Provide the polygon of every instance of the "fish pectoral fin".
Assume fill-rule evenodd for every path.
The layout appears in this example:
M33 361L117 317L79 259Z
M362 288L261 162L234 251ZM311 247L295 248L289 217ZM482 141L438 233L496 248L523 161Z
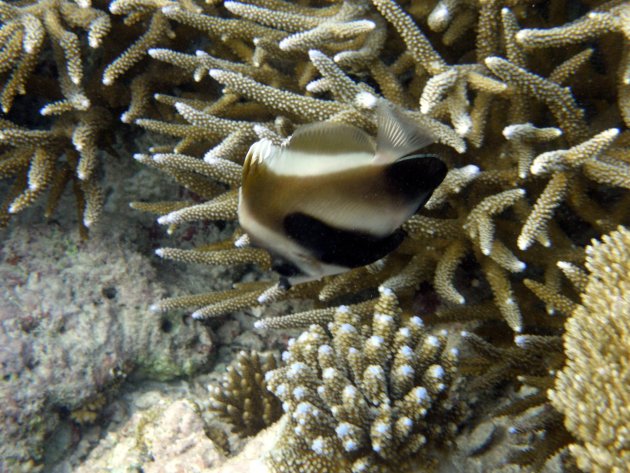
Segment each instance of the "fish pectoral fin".
M376 154L373 162L383 164L393 162L400 158L415 152L435 142L435 138L428 130L424 129L416 122L407 116L393 104L381 98L377 104L377 139Z
M378 237L362 232L336 228L308 215L301 213L293 213L286 216L283 222L286 235L311 252L314 258L324 263L350 268L362 266L373 262L383 257L398 247L404 238L403 230L397 230L386 237Z

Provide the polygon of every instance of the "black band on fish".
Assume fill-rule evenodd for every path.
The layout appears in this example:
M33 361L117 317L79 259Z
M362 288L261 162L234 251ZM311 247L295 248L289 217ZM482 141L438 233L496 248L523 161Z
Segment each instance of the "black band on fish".
M400 195L406 200L420 199L418 208L422 207L430 197L434 189L442 182L446 175L447 171L446 165L437 156L424 154L417 154L404 157L388 166L385 171L386 181L390 188L390 193Z
M293 213L284 218L284 228L287 235L302 246L310 251L313 256L323 263L332 264L349 268L359 267L377 261L398 247L404 238L404 232L400 229L386 237L380 238L364 233L334 228L313 217L300 213Z

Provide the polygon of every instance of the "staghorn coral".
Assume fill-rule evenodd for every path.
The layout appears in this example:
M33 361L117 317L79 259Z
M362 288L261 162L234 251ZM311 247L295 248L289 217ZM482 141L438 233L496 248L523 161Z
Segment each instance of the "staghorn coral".
M462 370L473 377L471 392L496 392L496 387L528 385L537 391L507 414L514 416L529 406L541 411L514 423L526 446L517 461L534 469L569 441L581 455L590 448L584 438L570 439L543 395L564 357L559 341L567 318L579 308L579 295L589 283L582 266L586 241L628 222L630 176L628 4L621 1L548 2L443 0L431 1L352 0L324 2L265 0L215 2L123 0L105 2L43 0L0 3L3 104L9 114L1 123L0 178L9 180L2 217L26 207L48 190L51 210L67 183L75 190L82 220L87 226L97 219L103 197L96 183L101 140L112 114L124 121L175 139L136 155L137 160L171 176L186 189L179 196L133 204L137 209L158 214L158 222L177 236L204 221L235 221L242 160L251 144L263 137L279 144L301 124L322 120L355 124L374 134L373 105L376 96L393 102L434 134L438 142L430 149L446 160L451 172L423 211L404 224L408 236L398 250L372 265L282 292L273 279L242 282L225 291L164 299L153 304L154 311L191 310L196 318L207 318L290 297L314 300L312 310L258 321L259 328L334 324L340 299L362 321L374 316L378 287L392 288L406 312L438 294L439 308L425 323L463 323L472 354ZM247 237L237 227L229 239L188 248L161 248L158 256L188 263L270 268L269 254L247 245ZM42 118L26 119L19 114L41 108ZM534 437L546 433L549 442Z
M288 351L283 356L286 366L268 374L269 387L282 401L286 412L281 436L269 459L275 472L292 472L299 465L311 472L407 471L415 464L421 463L427 467L436 461L439 449L447 447L455 432L461 415L460 407L451 385L457 362L457 349L446 349L447 334L430 335L419 317L404 318L393 291L383 287L372 317L362 317L344 306L339 307L327 329L313 325L291 344Z
M420 9L410 8L409 13L395 3L383 0L373 2L340 2L322 9L289 5L280 1L268 6L227 2L226 9L244 18L223 18L168 7L164 10L169 18L207 32L227 59L199 50L193 56L167 49L151 50L151 56L177 66L194 80L202 80L205 72L226 88L214 103L211 94L197 93L181 99L160 94L156 100L175 108L182 120L137 120L142 127L179 138L177 145L136 158L170 175L205 201L134 203L137 208L161 214L158 222L169 226L169 231L198 220L236 219L237 194L216 185L238 186L240 164L249 145L263 137L279 143L298 123L325 120L356 123L373 132L372 99L379 94L410 109L409 113L437 136L436 151L451 163L451 171L424 210L405 225L409 238L396 252L368 270L358 270L283 294L271 282L254 287L247 286L222 295L207 295L156 303L157 311L190 306L200 318L245 308L252 303L315 295L321 302L385 284L408 296L422 281L433 283L445 306L439 313L444 317L470 316L475 310L455 312L456 307L471 300L493 299L500 317L516 332L525 332L544 316L536 310L523 312L522 305L538 307L534 296L544 297L547 311L567 313L576 294L561 281L557 260L580 263L582 256L574 236L558 225L552 216L567 204L573 214L566 221L581 219L600 232L624 215L625 196L612 200L614 218L607 219L591 189L604 186L626 188L627 164L623 150L627 141L619 110L612 115L617 124L590 138L585 119L572 90L564 85L586 68L589 53L570 56L546 77L525 69L531 48L523 48L518 21L527 15L521 7L509 9L499 1L483 6L478 15L480 33L474 46L478 63L449 64L449 55L440 53L418 24ZM287 54L286 42L300 32L309 37L343 10L375 22L380 12L401 38L390 33L383 44L391 45L384 60L385 74L377 75L368 60L344 64L336 50L299 48ZM490 289L485 295L462 285L455 275L472 255ZM432 13L423 9L431 28L441 31L459 16L472 12L469 6L451 9L437 3ZM260 257L239 252L234 262L261 264ZM259 41L265 31L284 23L287 33L273 35ZM332 310L323 308L312 313L320 323L331 319ZM192 254L165 250L157 254L188 261ZM454 16L440 27L435 24L446 7ZM195 251L227 251L230 240L213 247L208 246ZM197 260L217 264L223 257L197 254ZM286 321L308 326L309 312ZM225 26L222 38L208 30L215 22ZM243 247L248 243L237 229L231 241ZM239 57L225 50L236 46L232 38L238 38ZM558 297L541 296L544 292L558 293ZM481 305L476 318L485 318ZM553 118L543 118L548 107ZM531 94L538 102L526 101ZM293 67L293 78L285 73ZM562 324L553 322L553 331Z
M338 316L337 301L347 299L350 312L368 320L378 302L376 288L392 288L406 310L434 290L441 305L428 322L464 323L471 354L463 364L463 372L472 377L471 392L489 393L506 386L536 387L536 394L517 403L509 413L526 446L512 458L524 468L541 468L548 456L564 459L568 435L543 393L565 356L560 343L564 322L576 306L587 277L581 269L585 236L599 235L630 219L627 63L629 45L624 19L629 9L621 2L589 2L591 12L578 19L562 1L552 1L545 7L520 1L457 2L337 1L323 7L314 2L298 5L280 2L225 2L226 12L190 12L170 7L163 10L170 19L207 33L211 45L194 53L159 47L148 52L155 59L179 68L193 87L185 96L158 94L155 100L177 112L166 118L136 120L141 127L174 137L178 142L138 155L137 159L169 175L189 189L186 200L134 203L137 208L157 214L170 233L200 220L235 220L240 167L249 146L263 137L279 144L300 124L321 121L351 123L374 133L373 105L377 96L391 101L432 132L438 142L430 149L449 163L450 173L423 210L403 225L408 237L394 253L371 265L282 292L272 280L241 284L225 292L166 299L152 306L157 311L192 309L195 317L204 318L292 297L314 299L317 306L304 312L259 320L257 328L269 328L333 324ZM248 247L248 239L237 227L231 239L189 250L163 249L158 254L175 260L233 264L269 264L262 254L231 253ZM321 41L328 25L341 18L373 29L374 36L360 32L346 43ZM289 465L313 450L302 444L284 460ZM547 444L534 440L543 431L554 437ZM538 41L546 35L563 37L560 43ZM305 338L319 334L327 331L311 327ZM288 436L297 419L286 417ZM318 456L315 468L326 468L327 461ZM196 83L223 87L220 92ZM312 435L305 417L304 435ZM345 454L337 444L335 457Z
M0 36L3 40L2 61L0 80L3 84L2 92L0 96L0 105L4 113L9 112L17 95L24 95L27 91L27 86L45 47L45 40L48 39L53 50L63 99L46 107L44 114L56 114L70 110L85 110L91 105L83 87L84 71L80 37L71 29L79 29L87 32L89 48L99 48L111 27L109 16L101 10L91 7L90 2L63 0L23 1L15 4L0 2Z
M588 274L578 267L566 262L558 262L559 268L581 294L581 304L567 300L568 307L561 311L569 316L563 337L540 336L516 337L516 343L521 349L500 350L476 336L467 334L465 338L478 356L465 359L464 370L474 374L483 363L493 363L469 385L474 391L477 384L487 388L516 374L517 382L527 387L528 393L494 412L494 416L509 416L512 424L508 432L522 444L509 455L510 462L527 466L538 472L551 458L560 458L565 471L596 471L601 472L624 471L628 463L628 408L630 404L625 387L628 383L627 346L629 288L627 275L629 231L621 225L617 230L602 237L601 241L594 240L585 250ZM548 305L561 305L556 299L563 297L538 284L531 287ZM544 352L556 354L545 361L540 354ZM559 350L561 339L565 350Z
M630 382L629 347L627 342L630 338L630 280L628 273L630 258L630 230L625 227L620 227L598 241L594 240L586 249L586 265L589 275L581 302L566 323L566 332L563 337L567 359L566 366L557 374L554 387L547 392L551 403L564 417L564 425L577 439L568 447L582 471L605 472L625 472L630 462L630 397L627 387Z
M100 136L110 123L110 113L104 108L95 105L87 92L86 68L82 57L86 55L81 40L86 39L90 48L101 48L111 27L109 16L102 11L87 4L61 0L47 0L38 2L0 3L0 34L6 42L2 50L2 60L0 105L4 113L16 116L18 120L2 120L0 127L0 179L11 178L13 184L5 194L0 214L0 225L5 225L11 216L31 205L46 192L50 190L46 213L50 216L67 184L71 183L76 196L82 235L99 218L103 197L95 178ZM31 129L21 123L28 122L13 109L17 95L26 95L24 102L39 97L48 101L39 111L42 117L54 117L49 128ZM38 63L48 62L51 55L58 77L57 84L38 74ZM39 69L47 67L39 64Z
M99 162L112 135L112 114L127 106L121 120L128 123L141 114L150 113L149 91L164 84L177 85L177 77L166 71L147 70L132 74L129 83L119 79L146 55L146 50L156 45L169 45L174 32L170 29L169 21L161 12L162 7L172 2L132 2L119 1L108 3L112 16L103 7L104 2L55 0L0 2L0 37L4 39L0 72L0 105L5 114L0 125L0 179L9 179L10 185L3 192L3 202L0 208L0 225L6 225L12 215L32 206L44 193L50 193L44 214L49 218L66 187L72 187L76 198L81 233L84 238L89 227L98 220L102 211L104 197L99 182L100 175ZM129 37L146 27L139 40L128 43ZM182 5L197 11L199 7L184 1Z
M267 390L265 374L277 368L277 362L272 354L264 354L240 352L233 364L229 366L219 386L210 387L210 410L231 426L231 431L236 433L243 437L255 435L261 430L271 425L279 419L282 411L280 401Z
M0 160L0 178L14 178L13 183L7 194L0 210L0 225L5 225L11 216L22 211L47 192L48 196L45 212L45 217L50 217L57 207L62 194L67 185L71 183L76 199L81 232L84 237L89 227L99 219L103 203L103 194L96 181L97 156L102 152L99 148L99 137L109 124L111 119L109 112L105 108L93 107L86 111L68 113L58 119L49 130L30 130L5 120L0 121L0 146L3 150Z
M374 98L386 98L436 135L431 150L445 159L451 172L423 211L405 223L406 239L394 253L371 265L282 292L273 278L242 282L224 291L163 299L152 306L155 311L191 310L196 318L207 318L291 297L315 300L312 310L259 321L258 328L331 323L341 300L357 315L369 317L378 301L377 287L391 287L406 310L435 292L440 308L426 322L464 323L471 336L495 335L470 369L484 387L514 383L515 376L542 376L562 363L558 342L567 316L574 311L587 277L581 269L585 241L629 221L628 61L627 6L622 2L588 2L589 12L578 18L562 1L550 1L544 11L518 0L397 2L387 0L315 2L193 2L117 0L109 4L44 0L40 2L1 3L4 64L1 71L6 89L13 77L23 77L27 97L12 96L17 101L43 96L42 121L23 121L13 106L2 123L0 176L11 183L5 197L4 217L30 205L47 190L52 210L66 184L73 185L84 224L97 220L103 197L97 185L98 159L110 115L120 115L121 120L173 138L135 156L137 160L171 176L186 189L180 196L133 204L140 210L154 213L170 233L178 234L203 221L235 221L242 161L251 144L264 137L277 144L292 134L296 126L321 120L355 124L374 134ZM247 237L237 227L230 238L186 248L161 248L159 257L188 263L269 268L271 259L264 251L248 247ZM31 41L37 30L34 18L42 24L38 50ZM41 79L50 65L60 77ZM526 364L515 366L524 349ZM95 45L100 56L85 53Z

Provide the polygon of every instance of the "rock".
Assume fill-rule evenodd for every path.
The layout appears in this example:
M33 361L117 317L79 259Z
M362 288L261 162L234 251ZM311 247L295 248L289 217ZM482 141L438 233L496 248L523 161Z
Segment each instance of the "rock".
M44 458L59 459L62 452L45 450L45 438L63 422L78 424L95 421L106 404L107 393L130 374L138 378L166 380L181 376L189 376L210 365L213 345L210 330L198 324L186 323L182 317L169 317L150 313L148 305L159 299L165 292L147 258L123 244L122 229L112 231L105 237L97 236L84 243L50 225L34 224L27 229L18 227L11 228L2 243L0 255L0 362L3 379L0 388L0 471L15 471L19 465L40 464ZM76 439L69 443L49 443L51 449L71 448Z

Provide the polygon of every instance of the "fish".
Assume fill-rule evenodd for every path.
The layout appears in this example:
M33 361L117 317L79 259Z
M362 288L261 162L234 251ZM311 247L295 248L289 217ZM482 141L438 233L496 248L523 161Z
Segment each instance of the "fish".
M294 285L341 273L379 260L397 248L406 236L400 226L424 206L447 173L447 166L437 155L421 153L422 149L435 141L434 137L390 102L380 98L376 105L376 139L355 125L329 122L318 122L297 127L294 133L279 146L263 138L251 146L244 161L238 206L238 220L251 245L266 249L272 256L272 268L279 274L281 287L287 289Z

